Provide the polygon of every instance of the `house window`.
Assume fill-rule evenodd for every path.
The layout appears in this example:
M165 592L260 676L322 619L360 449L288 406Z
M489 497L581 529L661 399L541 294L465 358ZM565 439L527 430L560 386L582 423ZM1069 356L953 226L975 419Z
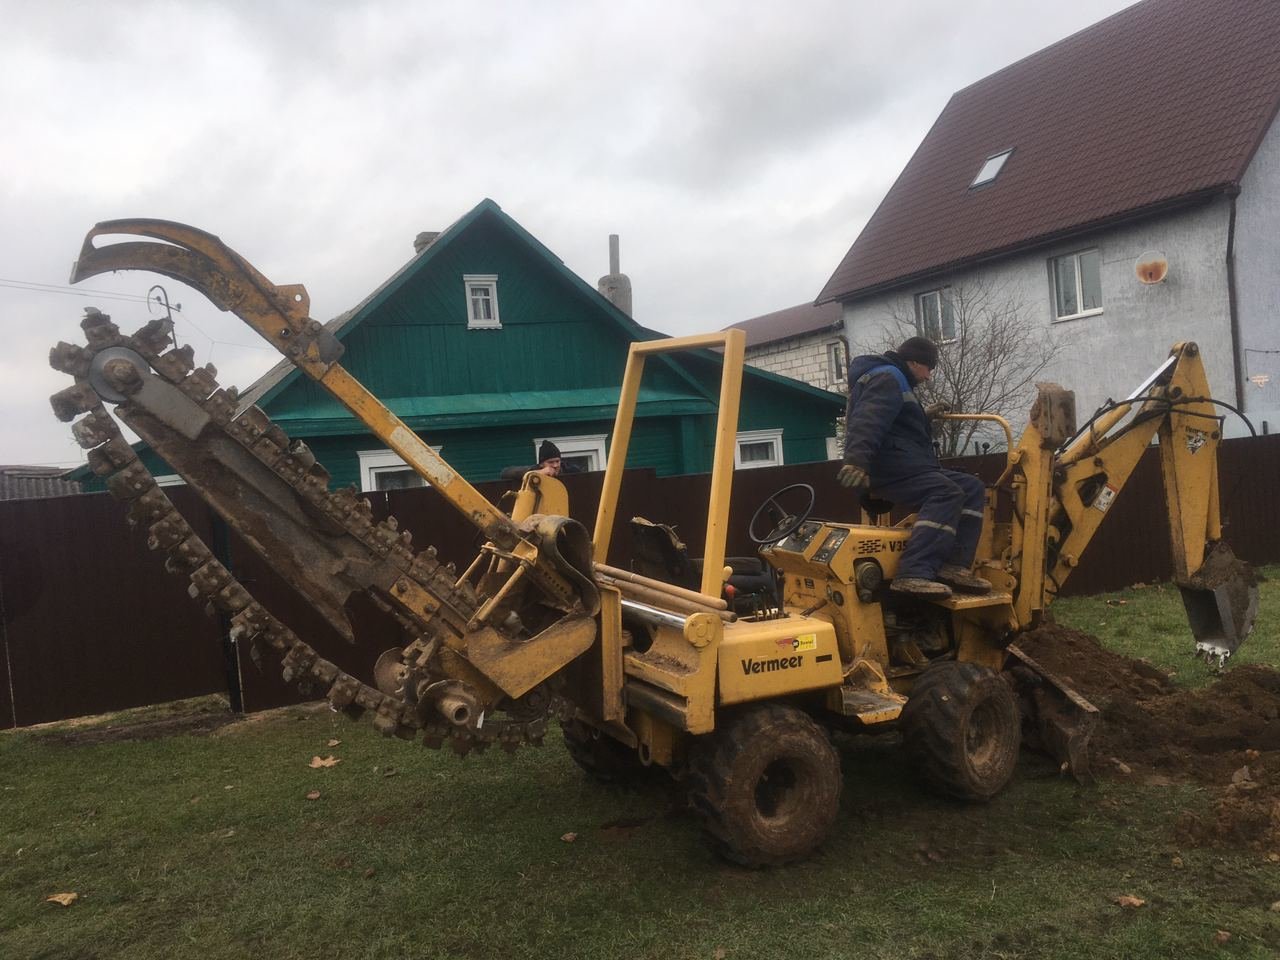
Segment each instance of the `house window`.
M387 449L358 451L361 492L370 492L423 487L428 485L426 481L394 451ZM437 453L443 448L432 446L433 450Z
M916 323L917 331L920 335L938 343L950 342L956 338L956 328L949 287L916 295L915 301Z
M839 340L826 344L826 351L829 382L833 384L844 383L847 373L847 358L845 354L844 344Z
M783 465L782 429L741 432L737 434L735 449L735 469L745 469Z
M463 277L466 296L468 315L468 329L497 329L501 327L497 297L497 275L466 275Z
M971 188L983 185L994 181L1000 172L1003 166L1013 151L1009 149L991 156L986 159L970 186Z
M1065 320L1100 313L1102 309L1102 300L1100 276L1100 258L1097 249L1092 249L1050 259L1050 269L1055 309L1055 320Z
M555 437L535 438L534 443L534 457L536 461L537 452L544 440L550 440L561 452L562 473L573 473L594 472L603 470L606 462L606 434L585 436Z

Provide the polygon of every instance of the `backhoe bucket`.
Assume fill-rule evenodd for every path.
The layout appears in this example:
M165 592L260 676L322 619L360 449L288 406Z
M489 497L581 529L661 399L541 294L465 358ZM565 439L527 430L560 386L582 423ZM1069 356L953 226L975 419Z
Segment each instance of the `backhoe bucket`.
M1219 541L1211 547L1201 568L1189 579L1178 583L1196 645L1196 654L1221 663L1234 653L1252 630L1258 609L1259 595L1257 574L1249 564L1236 558L1226 543Z

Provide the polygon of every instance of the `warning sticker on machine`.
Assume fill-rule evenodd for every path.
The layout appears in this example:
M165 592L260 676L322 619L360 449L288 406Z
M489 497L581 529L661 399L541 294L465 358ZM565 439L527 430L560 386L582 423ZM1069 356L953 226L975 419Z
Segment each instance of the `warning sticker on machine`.
M807 634L794 637L780 637L775 641L778 646L787 648L798 652L815 650L817 646L817 634Z
M1090 505L1104 513L1108 510L1115 498L1118 492L1118 488L1107 483L1098 493Z

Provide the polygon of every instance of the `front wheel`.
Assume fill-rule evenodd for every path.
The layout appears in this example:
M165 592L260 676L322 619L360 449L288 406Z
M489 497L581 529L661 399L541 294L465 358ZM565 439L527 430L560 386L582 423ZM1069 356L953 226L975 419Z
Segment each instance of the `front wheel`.
M599 782L624 787L636 787L654 777L653 770L644 766L635 750L627 747L607 734L577 719L572 719L562 723L562 731L566 747L571 757L582 770Z
M941 793L965 800L987 800L999 792L1013 776L1020 744L1020 719L1012 692L999 674L988 668L970 663L943 661L929 666L916 682L901 717L905 747L924 783Z
M702 816L704 828L715 850L729 860L750 867L779 865L807 857L824 841L837 814L842 783L839 756L824 730L803 711L781 704L762 704L745 710L696 744L691 752L688 783L691 800Z

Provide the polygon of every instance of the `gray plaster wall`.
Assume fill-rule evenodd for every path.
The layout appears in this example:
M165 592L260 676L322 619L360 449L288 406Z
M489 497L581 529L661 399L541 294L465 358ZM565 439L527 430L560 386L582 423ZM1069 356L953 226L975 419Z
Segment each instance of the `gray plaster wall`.
M1241 192L1237 200L1235 251L1237 310L1244 379L1242 389L1246 412L1261 433L1265 421L1268 432L1280 432L1280 123L1273 122L1241 182ZM1250 383L1249 377L1268 378L1265 384Z
M1078 419L1082 422L1107 398L1121 399L1130 393L1163 361L1174 342L1193 339L1201 345L1213 394L1232 403L1235 393L1231 349L1226 255L1229 203L1225 197L1184 210L1075 239L876 297L844 303L844 324L854 354L879 349L895 329L893 315L914 316L914 295L944 286L982 284L1017 303L1024 321L1058 346L1058 355L1040 379L1057 382L1076 392ZM1103 312L1063 322L1054 320L1049 262L1053 257L1093 248L1100 250ZM1137 280L1135 267L1142 253L1153 250L1164 253L1170 266L1167 278L1161 283L1146 286ZM1228 436L1241 435L1246 429L1228 420ZM1013 424L1015 435L1025 423L1025 415Z

